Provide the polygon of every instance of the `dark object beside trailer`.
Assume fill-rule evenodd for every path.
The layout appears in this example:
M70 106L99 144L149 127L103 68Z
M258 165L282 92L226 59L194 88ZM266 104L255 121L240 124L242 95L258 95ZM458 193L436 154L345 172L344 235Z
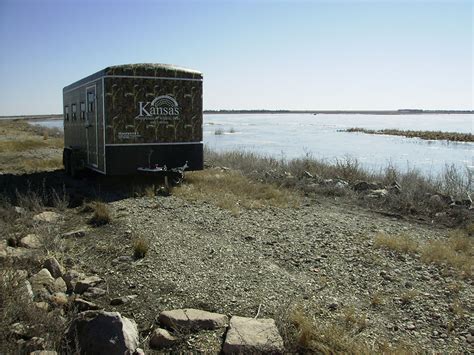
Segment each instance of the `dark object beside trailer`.
M202 74L196 71L163 64L132 64L109 67L63 88L65 149L63 159L66 172L73 175L82 168L88 168L107 175L135 174L139 168L151 169L156 166L166 166L170 169L180 167L188 161L188 170L203 170L202 115Z

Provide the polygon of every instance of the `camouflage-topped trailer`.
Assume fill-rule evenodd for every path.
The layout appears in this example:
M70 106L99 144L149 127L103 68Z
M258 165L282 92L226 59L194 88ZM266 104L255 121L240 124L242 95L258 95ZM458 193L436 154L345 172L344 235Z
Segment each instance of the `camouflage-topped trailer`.
M139 171L152 171L182 167L186 165L188 170L199 170L203 169L202 106L202 74L197 71L164 64L132 64L108 67L63 88L65 149L63 155L63 162L67 173L73 175L80 169L87 168L108 175L118 175L133 174Z

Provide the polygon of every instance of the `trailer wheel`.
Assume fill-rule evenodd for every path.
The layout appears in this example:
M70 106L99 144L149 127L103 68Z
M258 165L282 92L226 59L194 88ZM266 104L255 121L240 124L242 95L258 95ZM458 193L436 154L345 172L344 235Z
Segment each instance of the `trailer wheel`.
M66 175L71 175L71 151L68 149L64 149L63 152L63 163Z
M69 168L70 172L69 175L74 178L76 178L80 169L78 169L78 163L77 158L79 157L74 156L74 154L72 151L69 156Z

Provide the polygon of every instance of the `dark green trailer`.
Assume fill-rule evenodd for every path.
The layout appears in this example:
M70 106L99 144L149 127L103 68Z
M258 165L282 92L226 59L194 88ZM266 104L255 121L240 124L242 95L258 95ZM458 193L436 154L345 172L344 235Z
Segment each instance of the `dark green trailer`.
M66 171L71 174L82 168L88 168L107 175L117 175L134 174L141 170L150 171L183 167L187 163L187 170L203 170L202 93L202 73L197 71L164 64L130 64L109 67L67 86L63 89L65 146L63 160Z

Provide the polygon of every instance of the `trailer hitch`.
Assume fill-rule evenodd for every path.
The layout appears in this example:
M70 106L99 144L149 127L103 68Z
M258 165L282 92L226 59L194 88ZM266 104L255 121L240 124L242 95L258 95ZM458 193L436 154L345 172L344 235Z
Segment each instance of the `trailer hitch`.
M160 166L156 163L152 168L151 166L146 168L142 167L137 168L137 172L143 173L147 175L164 176L165 180L165 184L168 184L168 179L171 179L171 183L174 185L179 185L184 178L184 174L185 170L189 167L187 160L184 165L179 167L168 169L166 165Z

